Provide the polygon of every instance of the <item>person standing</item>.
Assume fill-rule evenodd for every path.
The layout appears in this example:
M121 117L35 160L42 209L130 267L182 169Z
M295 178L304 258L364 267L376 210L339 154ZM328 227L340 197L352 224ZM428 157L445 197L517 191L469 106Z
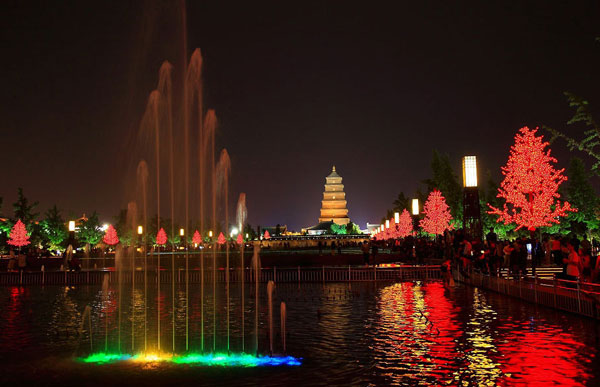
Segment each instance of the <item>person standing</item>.
M574 247L571 241L567 241L563 252L568 255L563 259L566 269L566 278L572 281L576 281L580 274L581 260Z
M361 248L361 250L363 254L363 261L366 267L369 263L369 246L368 242L365 241L362 245Z

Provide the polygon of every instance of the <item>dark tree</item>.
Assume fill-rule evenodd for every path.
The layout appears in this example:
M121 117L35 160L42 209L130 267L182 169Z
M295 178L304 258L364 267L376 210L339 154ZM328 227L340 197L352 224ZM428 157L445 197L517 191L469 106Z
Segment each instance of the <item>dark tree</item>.
M431 163L432 177L423 181L427 186L429 193L436 189L440 190L445 198L450 209L452 216L456 221L461 222L462 220L462 190L461 185L449 159L449 156L445 154L441 154L434 150Z
M28 199L24 196L22 188L18 188L18 197L17 201L13 205L14 213L14 217L15 221L20 218L24 224L28 225L34 221L39 214L34 212L35 209L39 203L37 201L30 204Z
M395 200L394 199L393 206L394 206L392 211L401 213L404 209L410 210L410 200L409 198L405 196L404 192L400 192Z
M575 114L567 123L567 125L579 124L583 125L582 137L578 139L565 134L559 130L543 125L543 128L553 134L550 140L551 144L555 139L560 138L565 140L570 150L579 150L589 155L595 160L591 170L600 175L600 127L594 119L590 110L588 101L569 92L565 92L569 105L575 109Z
M571 230L580 235L587 230L594 230L598 228L599 222L597 217L597 213L599 206L599 200L593 187L590 182L590 176L587 171L584 162L579 158L573 157L567 171L568 180L566 186L566 195L569 201L578 211L570 214L567 219L571 226Z

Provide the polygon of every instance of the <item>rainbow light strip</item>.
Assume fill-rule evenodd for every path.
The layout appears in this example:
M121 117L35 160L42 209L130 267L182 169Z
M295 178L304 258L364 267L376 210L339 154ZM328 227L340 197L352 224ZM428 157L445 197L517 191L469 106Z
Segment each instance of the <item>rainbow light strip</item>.
M238 367L279 366L297 366L301 365L301 358L297 358L290 356L258 356L242 353L213 353L209 354L191 353L179 355L175 355L166 353L142 353L133 355L129 354L107 353L93 353L84 358L77 359L83 363L102 364L107 364L126 361L137 363L151 363L166 362L178 364L185 364L203 366Z

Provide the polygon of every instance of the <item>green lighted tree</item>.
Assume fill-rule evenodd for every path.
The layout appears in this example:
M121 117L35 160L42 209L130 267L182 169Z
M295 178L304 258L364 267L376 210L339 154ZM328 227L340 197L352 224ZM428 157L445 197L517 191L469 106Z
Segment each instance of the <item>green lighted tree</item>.
M584 234L588 230L590 231L597 230L599 226L599 221L597 215L600 203L595 191L589 180L590 177L586 169L584 162L579 158L573 157L567 171L568 180L566 186L565 194L569 201L579 211L570 213L566 220L570 226L570 230L580 235Z
M341 235L346 234L346 229L345 225L339 225L335 223L333 223L330 225L329 232L327 233L334 235Z
M63 247L62 244L67 238L68 234L67 228L59 210L55 204L54 206L45 213L45 219L41 223L42 233L51 250L59 250Z
M90 217L80 225L77 235L77 239L82 242L91 246L94 246L99 243L104 235L104 232L102 231L96 211L94 211Z

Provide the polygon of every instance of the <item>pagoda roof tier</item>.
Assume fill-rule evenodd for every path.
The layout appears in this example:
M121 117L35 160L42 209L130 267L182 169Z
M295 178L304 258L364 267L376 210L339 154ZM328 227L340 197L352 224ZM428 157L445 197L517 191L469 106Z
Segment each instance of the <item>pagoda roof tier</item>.
M345 209L347 204L346 200L323 200L322 203L322 209L336 208L340 208Z

